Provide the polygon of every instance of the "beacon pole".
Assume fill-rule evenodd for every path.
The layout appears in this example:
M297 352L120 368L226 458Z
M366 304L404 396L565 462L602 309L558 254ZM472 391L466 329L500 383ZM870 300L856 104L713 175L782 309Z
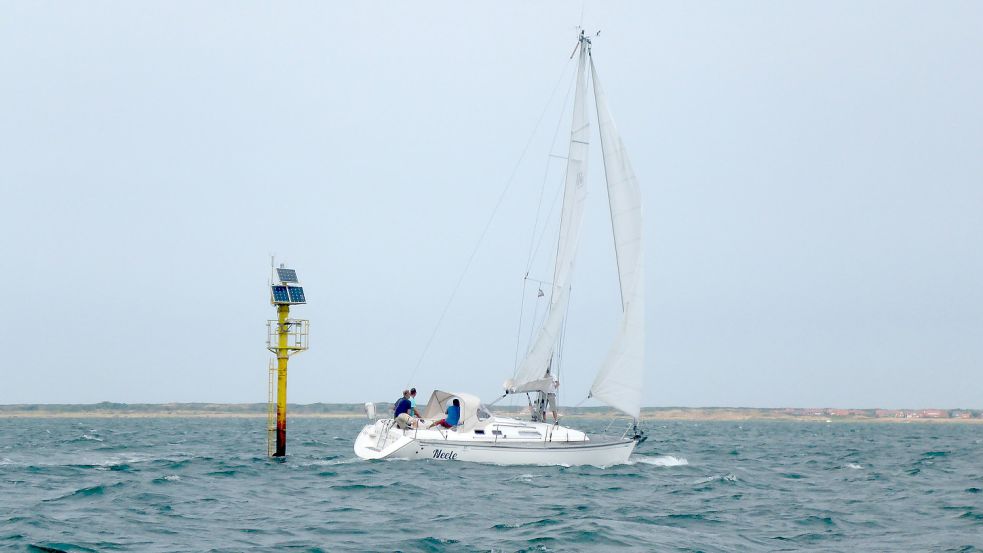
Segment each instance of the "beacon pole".
M287 370L289 358L295 354L308 349L309 321L289 318L290 305L306 304L304 292L297 278L296 271L286 268L281 264L278 268L274 269L271 276L271 304L277 308L277 319L267 322L267 349L276 356L276 362L270 364L268 399L268 455L274 457L284 457L286 453L287 391Z
M286 323L289 315L289 305L279 305L277 309L278 313L278 323L277 376L276 439L276 443L274 456L279 457L285 456L286 448L286 437L287 379L287 367L289 355L287 347L289 328Z

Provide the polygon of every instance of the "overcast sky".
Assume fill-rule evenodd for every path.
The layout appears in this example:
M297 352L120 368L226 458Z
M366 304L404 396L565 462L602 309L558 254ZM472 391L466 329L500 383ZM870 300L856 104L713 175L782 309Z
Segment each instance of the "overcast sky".
M311 321L311 350L290 361L291 402L393 400L409 381L426 394L435 387L495 397L514 367L522 283L541 194L545 218L563 178L556 159L569 132L567 98L580 4L551 2L491 3L3 2L0 32L0 284L6 295L0 326L0 403L265 401L266 390L269 253L298 270L311 303L292 312ZM647 366L643 405L730 406L983 407L983 2L643 2L586 2L583 26L603 31L594 41L594 60L643 189L646 216ZM561 381L562 403L580 402L608 346L619 316L613 249L595 139L585 237L576 270ZM414 368L519 158L523 160L418 371ZM556 212L529 276L548 280ZM525 347L536 300L531 288L518 343Z

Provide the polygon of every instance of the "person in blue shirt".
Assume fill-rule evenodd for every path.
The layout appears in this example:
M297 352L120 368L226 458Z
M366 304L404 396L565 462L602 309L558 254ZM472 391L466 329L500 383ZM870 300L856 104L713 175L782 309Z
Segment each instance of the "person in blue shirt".
M412 427L413 423L409 413L411 409L410 394L409 390L404 390L403 395L396 403L394 409L394 418L398 427L404 429Z
M418 409L417 411L416 403L417 391L415 387L410 389L410 395L409 399L411 404L409 412L411 416L419 418L420 416Z
M444 428L452 428L460 423L460 403L459 399L455 398L452 405L448 407L445 418L431 424L428 428L432 428L435 426L439 425Z

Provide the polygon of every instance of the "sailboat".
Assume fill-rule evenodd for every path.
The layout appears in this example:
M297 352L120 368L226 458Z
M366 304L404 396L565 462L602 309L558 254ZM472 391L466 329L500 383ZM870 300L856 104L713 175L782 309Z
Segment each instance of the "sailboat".
M429 459L441 461L466 461L501 464L584 465L607 466L626 463L637 444L645 440L637 425L640 413L644 358L644 294L641 199L639 185L613 120L591 54L591 38L581 31L574 54L578 56L573 115L566 167L558 242L548 312L532 344L511 378L505 382L503 395L524 394L537 399L531 406L531 420L496 415L473 394L435 390L420 413L422 421L409 427L393 418L382 418L364 427L355 440L354 451L362 459ZM588 80L592 81L619 279L622 315L616 336L590 387L589 396L631 417L633 424L618 436L596 436L546 420L547 406L555 412L556 380L551 372L559 346L571 288L571 280L577 252L586 196L587 160L591 127L586 108ZM452 428L430 425L442 417L456 401L461 416Z

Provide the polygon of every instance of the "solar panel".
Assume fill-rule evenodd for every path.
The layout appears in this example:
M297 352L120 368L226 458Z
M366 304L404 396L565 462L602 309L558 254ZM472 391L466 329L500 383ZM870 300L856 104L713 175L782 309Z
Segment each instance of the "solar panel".
M298 282L296 271L292 269L278 268L276 269L280 283L294 283Z
M288 291L286 286L277 286L272 286L273 302L276 303L286 303L290 302Z
M290 301L292 303L306 303L304 292L302 287L292 287L294 286L288 288Z

